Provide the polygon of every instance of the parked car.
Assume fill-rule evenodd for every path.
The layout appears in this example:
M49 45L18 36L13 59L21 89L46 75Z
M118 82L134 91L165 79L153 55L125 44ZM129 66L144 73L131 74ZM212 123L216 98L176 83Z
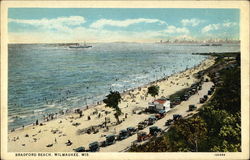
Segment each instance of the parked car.
M160 110L158 113L162 116L164 117L166 115L166 111L164 110Z
M205 95L204 96L205 101L209 98L207 97L209 96Z
M156 121L158 119L154 116L150 116L148 119L148 125L153 125Z
M206 100L204 98L200 98L200 103L204 103Z
M127 128L128 134L129 136L134 135L137 131L138 130L134 127L129 127Z
M142 131L141 131L137 133L137 141L140 142L145 140L149 138L150 137L146 132Z
M181 99L183 101L185 101L189 99L189 95L187 93L183 95L182 94Z
M119 132L118 139L118 140L122 140L127 138L128 136L128 131L126 130L122 130Z
M142 130L143 129L147 126L147 122L143 121L141 122L139 122L138 126L138 130Z
M166 111L165 110L161 110L154 116L158 119L162 119L161 118L165 117L166 113Z
M89 144L89 151L92 152L96 152L100 150L99 143L96 141Z
M165 126L169 126L169 125L173 124L173 119L169 119L165 122Z
M193 111L194 110L198 108L194 105L189 105L189 111Z
M176 97L172 100L174 101L171 101L171 108L172 108L176 105L180 104L181 102L181 101L180 97Z
M85 152L86 151L84 147L79 147L75 149L72 149L76 152Z
M174 122L175 121L180 119L181 118L183 117L179 114L174 114L173 117Z
M150 135L156 136L158 133L162 132L162 129L156 126L153 126L149 128L149 131Z
M213 90L212 92L211 88L208 92L208 95L212 95Z
M113 134L108 135L106 136L106 140L103 142L101 146L103 147L114 144L116 142L115 138L116 140L116 136Z

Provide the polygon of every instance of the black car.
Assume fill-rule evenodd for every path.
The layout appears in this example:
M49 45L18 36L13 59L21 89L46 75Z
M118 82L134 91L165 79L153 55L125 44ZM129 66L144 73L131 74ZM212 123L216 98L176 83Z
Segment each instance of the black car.
M156 135L160 132L162 132L162 129L156 126L153 126L149 128L149 132L150 134L155 136Z
M183 117L179 114L175 114L174 113L173 118L174 121L179 119Z
M138 126L138 130L141 130L145 128L148 124L147 122L143 121L141 122L139 122Z
M85 148L83 147L79 147L75 149L72 149L76 152L85 152Z
M156 121L158 119L154 116L150 116L148 119L148 125L153 125Z
M194 105L189 105L189 111L193 111L194 110L198 108Z
M137 129L134 127L128 127L127 129L129 136L134 135L136 133Z
M95 142L89 144L89 151L92 152L96 152L100 150L99 144L96 140Z
M126 130L122 130L119 132L118 139L118 140L122 140L127 138L128 136L128 131Z
M173 121L174 120L170 119L165 122L165 126L169 126L169 125L173 124Z
M212 95L213 90L212 92L211 88L208 92L208 95Z
M181 99L183 101L185 101L189 99L189 95L187 93L183 95L182 94Z
M208 98L208 96L206 95L204 95L204 99L207 100Z
M206 100L204 98L200 98L200 103L204 103Z
M112 134L107 136L106 137L105 146L107 146L115 143L115 140L116 136Z

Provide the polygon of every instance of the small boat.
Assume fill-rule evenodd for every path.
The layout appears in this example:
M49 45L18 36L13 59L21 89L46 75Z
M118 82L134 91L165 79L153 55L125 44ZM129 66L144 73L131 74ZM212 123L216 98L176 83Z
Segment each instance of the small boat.
M222 46L222 44L212 44L212 46Z
M210 46L210 44L202 44L199 46Z
M74 45L70 45L69 48L92 48L92 46L91 45L87 45L84 41L84 45L79 45L81 44L77 43Z

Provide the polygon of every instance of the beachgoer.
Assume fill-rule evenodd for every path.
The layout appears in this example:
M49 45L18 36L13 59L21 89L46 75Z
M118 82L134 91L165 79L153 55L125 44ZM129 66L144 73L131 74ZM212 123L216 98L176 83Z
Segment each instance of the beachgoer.
M36 121L36 125L40 124L39 123L37 119Z
M69 139L67 143L69 145L71 145L72 143Z
M57 139L55 137L55 143L57 143Z

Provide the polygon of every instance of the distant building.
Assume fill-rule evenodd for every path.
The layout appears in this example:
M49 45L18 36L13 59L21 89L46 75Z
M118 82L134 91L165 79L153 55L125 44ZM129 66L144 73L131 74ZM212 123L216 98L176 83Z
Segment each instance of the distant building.
M149 103L148 108L149 112L150 111L156 112L160 110L165 110L167 113L170 109L170 100L167 98L162 97L162 98L154 100L153 102Z

